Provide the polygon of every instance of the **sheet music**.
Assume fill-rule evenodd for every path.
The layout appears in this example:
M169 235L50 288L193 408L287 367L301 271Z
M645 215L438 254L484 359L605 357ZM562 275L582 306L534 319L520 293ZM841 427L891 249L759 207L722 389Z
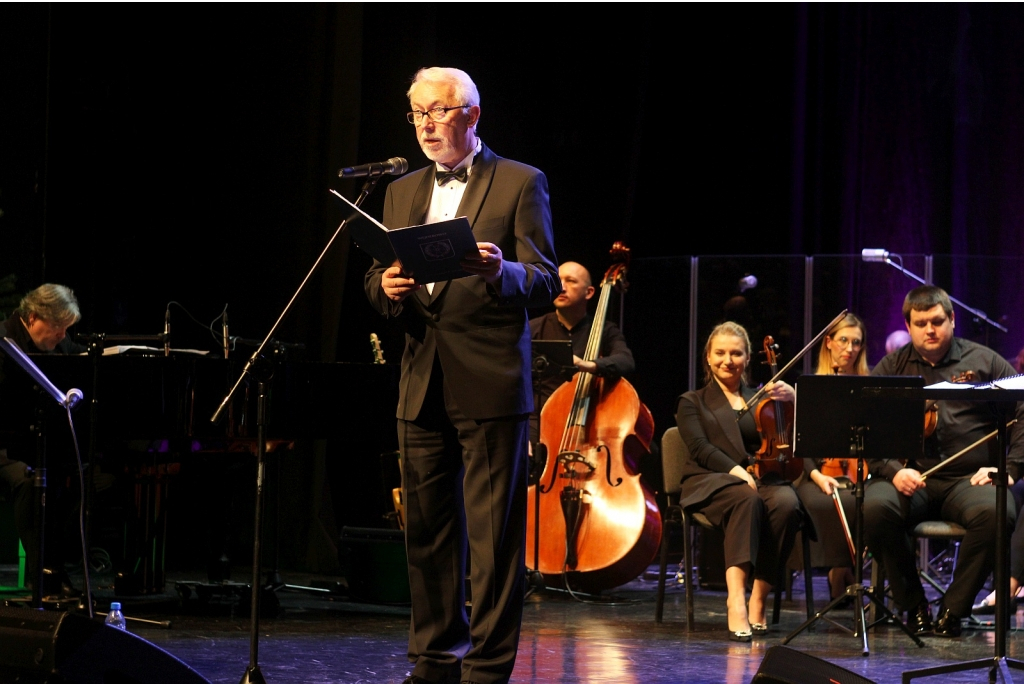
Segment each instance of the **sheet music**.
M979 387L968 383L955 383L948 381L941 381L941 382L926 386L923 388L927 390L940 389L971 389Z
M986 386L979 386L982 387L990 387L1002 389L1019 390L1024 389L1024 374L1018 374L993 381Z
M1024 390L1024 374L1016 374L1018 375L1009 376L986 383L976 385L968 383L956 383L945 381L926 386L923 388L927 390L946 389L995 389Z

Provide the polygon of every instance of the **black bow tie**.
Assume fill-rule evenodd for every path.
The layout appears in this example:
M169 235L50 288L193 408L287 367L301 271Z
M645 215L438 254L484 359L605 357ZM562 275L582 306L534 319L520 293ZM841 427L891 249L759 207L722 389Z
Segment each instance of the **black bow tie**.
M439 169L435 169L435 178L439 186L443 186L450 180L455 179L461 182L466 182L467 178L467 167L463 167L452 171L446 171Z

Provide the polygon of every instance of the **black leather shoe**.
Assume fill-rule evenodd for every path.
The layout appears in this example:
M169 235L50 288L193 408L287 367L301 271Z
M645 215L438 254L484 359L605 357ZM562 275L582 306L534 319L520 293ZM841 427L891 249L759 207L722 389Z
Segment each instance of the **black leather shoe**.
M929 608L929 603L925 600L920 603L917 608L909 611L906 624L911 633L918 635L923 635L931 633L934 628Z
M752 633L748 630L741 631L728 631L729 640L739 642L748 643L752 641Z
M957 638L961 636L962 628L961 618L940 605L939 610L934 628L934 636L950 638Z

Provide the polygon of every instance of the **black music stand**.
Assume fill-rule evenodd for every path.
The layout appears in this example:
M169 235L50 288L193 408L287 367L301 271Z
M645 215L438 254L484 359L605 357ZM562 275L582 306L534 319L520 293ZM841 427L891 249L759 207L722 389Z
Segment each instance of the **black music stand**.
M820 458L827 455L848 454L857 460L857 472L861 474L864 460L900 459L922 452L923 426L920 404L900 399L877 398L867 399L862 396L862 389L869 387L895 388L924 387L921 377L806 375L797 379L797 400L794 421L795 431L794 456L798 458ZM884 616L871 625L891 619L920 647L925 646L868 586L863 585L863 519L864 479L859 478L855 486L856 502L855 533L855 583L847 587L845 592L787 636L781 644L786 644L818 620L823 619L861 638L863 655L869 655L864 598L879 608ZM828 617L828 613L848 597L853 597L854 626L852 630Z
M977 402L990 403L997 431L997 472L993 478L996 489L996 515L997 539L1003 543L996 545L995 576L996 605L995 622L995 653L993 658L976 660L903 672L902 682L909 684L914 677L927 677L980 668L989 668L989 682L995 682L995 674L1000 672L1005 683L1013 682L1010 676L1010 669L1024 670L1024 662L1006 658L1006 651L1009 617L1009 557L1007 549L1010 538L1006 526L1006 509L1007 487L1006 454L1008 443L1007 424L1016 412L1016 403L1024 401L1024 389L998 388L988 384L967 389L901 388L867 387L861 392L866 399L897 398L920 401L924 400Z

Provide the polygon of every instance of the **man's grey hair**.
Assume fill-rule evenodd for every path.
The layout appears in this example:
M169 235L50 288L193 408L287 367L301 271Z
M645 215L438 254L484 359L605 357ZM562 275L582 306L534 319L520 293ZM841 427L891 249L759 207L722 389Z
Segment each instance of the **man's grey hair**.
M411 98L414 90L418 84L426 82L445 84L453 87L453 96L456 101L453 105L479 106L480 102L479 92L474 82L467 73L457 68L435 67L421 68L414 76L406 97Z
M30 314L34 314L48 323L57 326L69 326L80 320L81 316L78 300L71 289L63 285L48 283L40 286L27 294L21 299L17 312L23 319L27 319Z

